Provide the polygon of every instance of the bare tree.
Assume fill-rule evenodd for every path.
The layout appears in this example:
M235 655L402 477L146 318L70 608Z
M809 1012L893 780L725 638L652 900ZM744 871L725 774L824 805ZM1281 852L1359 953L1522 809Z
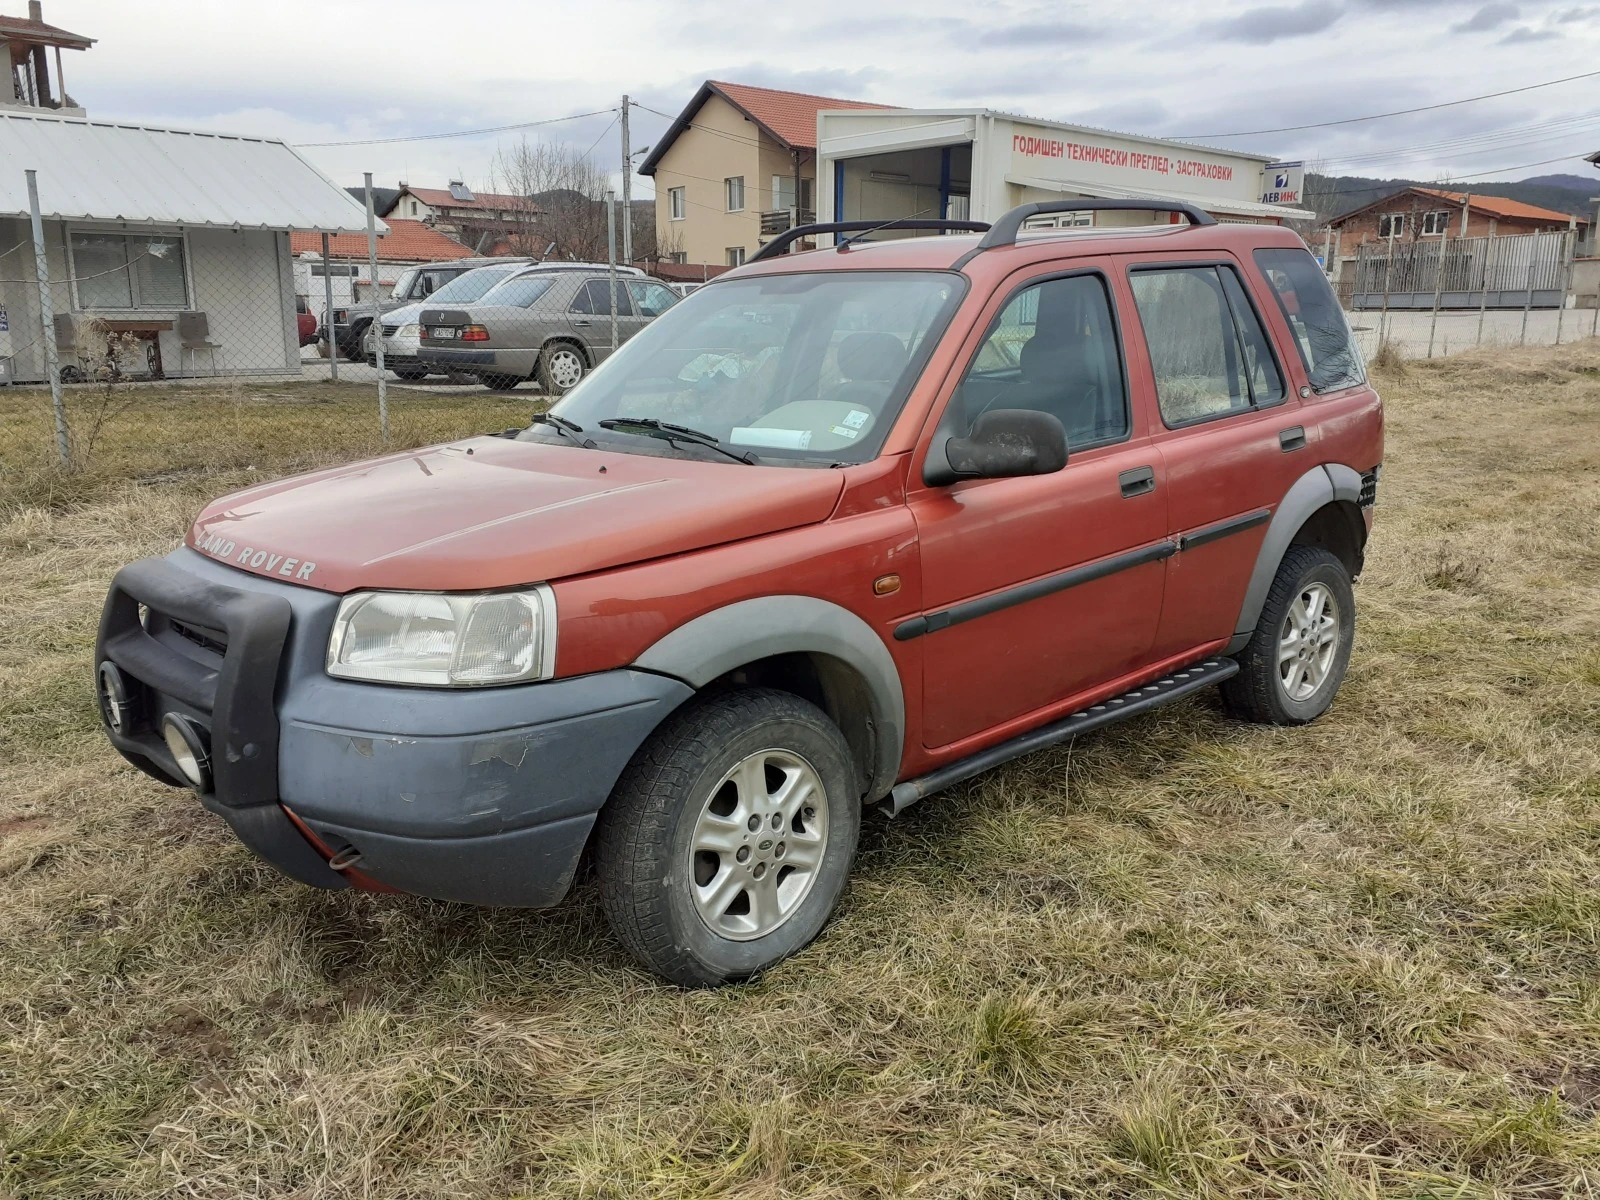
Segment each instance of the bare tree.
M498 149L490 166L490 191L517 198L522 204L511 212L503 235L511 254L603 262L608 251L603 199L608 177L587 155L565 144L524 139Z

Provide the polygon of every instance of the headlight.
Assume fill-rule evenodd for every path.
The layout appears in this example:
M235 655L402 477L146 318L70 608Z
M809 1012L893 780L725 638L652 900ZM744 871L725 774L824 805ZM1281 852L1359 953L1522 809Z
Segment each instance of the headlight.
M394 336L400 339L417 339L419 336L419 325L415 323L408 323L399 327Z
M556 616L554 594L546 584L522 591L475 594L367 592L349 594L340 604L328 645L326 669L332 676L369 681L443 687L501 685L551 677L554 668Z

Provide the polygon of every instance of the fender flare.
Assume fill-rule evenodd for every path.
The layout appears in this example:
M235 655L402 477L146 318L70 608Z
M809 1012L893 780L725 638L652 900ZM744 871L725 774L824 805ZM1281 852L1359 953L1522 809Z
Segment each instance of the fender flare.
M813 597L779 594L736 602L693 619L652 644L632 664L635 668L671 676L699 689L732 670L756 660L787 653L810 653L830 656L850 666L866 683L873 727L872 761L867 764L869 797L875 799L889 792L898 776L905 730L905 705L900 675L885 643L862 618L839 605Z
M1357 503L1361 489L1361 475L1344 464L1323 464L1308 470L1291 485L1273 515L1254 565L1233 637L1224 653L1233 654L1244 648L1254 630L1277 570L1294 536L1312 515L1327 504L1340 500Z

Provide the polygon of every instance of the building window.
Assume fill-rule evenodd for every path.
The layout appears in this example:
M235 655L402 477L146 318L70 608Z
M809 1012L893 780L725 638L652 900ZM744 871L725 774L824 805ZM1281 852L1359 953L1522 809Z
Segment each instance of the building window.
M1448 231L1451 214L1450 210L1439 210L1423 214L1421 231L1424 236L1442 236Z
M726 249L726 264L731 267L736 267L744 264L746 253L745 247L741 246L731 247Z
M180 235L134 235L75 230L70 234L71 268L76 284L77 307L81 309L151 309L180 310L188 308L186 269L183 240Z
M684 220L686 215L686 201L685 188L681 186L668 189L670 220Z
M1404 237L1406 225L1406 214L1390 214L1379 216L1378 221L1378 237L1386 239Z
M744 176L725 178L726 210L730 212L741 211L745 208L744 185Z
M784 211L797 207L803 211L809 212L812 208L813 180L804 178L800 180L799 201L797 206L795 197L795 181L793 175L783 175L775 174L771 177L772 185L773 206L775 210Z
M410 212L411 216L416 217L419 211L418 205L418 201L413 198L410 202Z
M688 259L686 251L674 251L669 254L668 258L670 262L677 264L687 264Z

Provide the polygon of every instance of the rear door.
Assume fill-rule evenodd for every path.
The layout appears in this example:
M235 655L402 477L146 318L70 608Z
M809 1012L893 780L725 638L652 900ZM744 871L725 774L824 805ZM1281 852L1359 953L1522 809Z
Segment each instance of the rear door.
M1036 723L1054 706L1147 664L1161 609L1167 524L1162 461L1130 406L1112 292L1105 267L1079 261L1070 270L1034 271L996 296L945 407L937 434L963 434L981 412L1005 407L1047 411L1061 420L1068 434L1069 459L1062 472L1036 477L968 481L930 489L914 470L908 500L918 527L924 600L922 615L895 635L924 641L924 745L935 749L980 736L992 741L1004 725Z
M1154 647L1157 657L1175 655L1231 636L1270 517L1296 478L1315 465L1297 399L1289 395L1283 366L1270 343L1246 274L1231 258L1194 256L1177 262L1133 258L1123 279L1137 316L1128 335L1134 382L1159 420L1153 437L1166 477L1170 531L1179 549L1167 566L1166 599Z
M612 321L608 279L601 277L587 280L578 290L570 307L568 317L570 326L590 348L596 362L602 359L611 352ZM623 344L647 322L636 310L626 281L619 278L615 285L617 346Z

